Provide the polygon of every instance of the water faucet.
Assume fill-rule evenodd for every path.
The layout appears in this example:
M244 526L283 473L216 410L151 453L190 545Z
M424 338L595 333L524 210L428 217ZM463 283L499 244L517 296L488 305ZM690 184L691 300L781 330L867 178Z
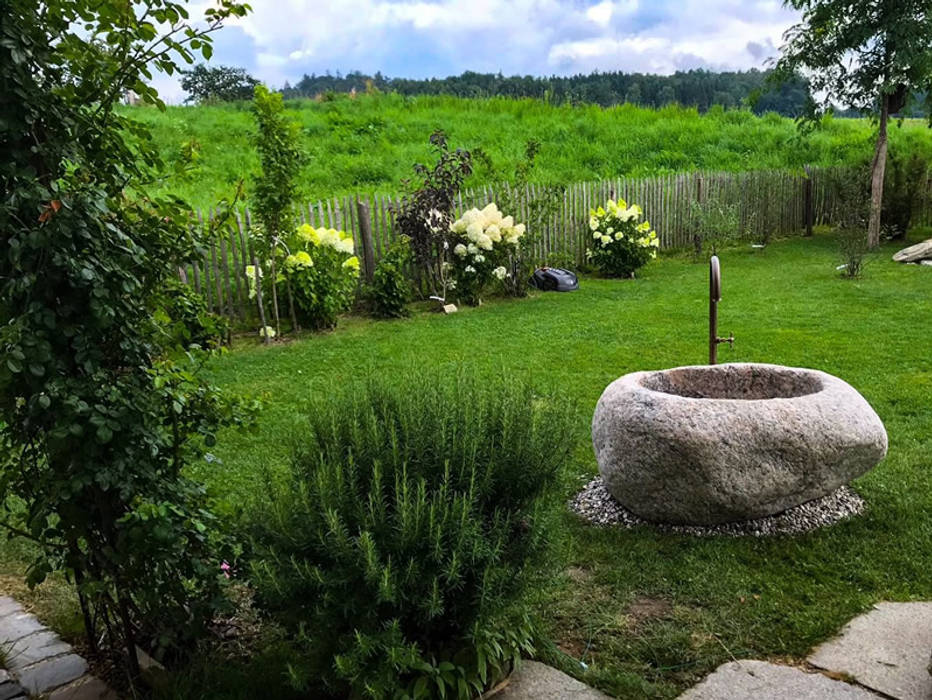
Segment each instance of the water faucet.
M709 313L709 365L717 365L717 349L719 344L728 343L732 348L735 339L732 332L728 338L722 338L717 335L717 304L721 299L721 275L719 258L714 254L710 260L710 290Z

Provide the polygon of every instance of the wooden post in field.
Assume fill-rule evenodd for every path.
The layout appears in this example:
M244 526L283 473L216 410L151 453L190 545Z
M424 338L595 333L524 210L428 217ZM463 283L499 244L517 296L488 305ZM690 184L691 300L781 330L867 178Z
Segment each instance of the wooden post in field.
M805 166L806 178L804 182L805 189L804 196L804 206L805 236L813 236L813 194L812 171L809 165Z
M363 252L363 267L366 281L371 283L372 281L375 268L375 258L369 205L367 201L357 200L357 209L359 226L359 230Z

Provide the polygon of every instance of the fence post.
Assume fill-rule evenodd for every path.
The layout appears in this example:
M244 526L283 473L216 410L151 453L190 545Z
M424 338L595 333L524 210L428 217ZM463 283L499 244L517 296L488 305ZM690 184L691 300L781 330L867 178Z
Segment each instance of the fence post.
M373 244L371 224L370 211L368 203L361 200L357 200L357 207L360 235L363 251L363 264L365 277L367 282L372 282L375 266L374 246Z
M813 200L812 171L809 165L805 165L806 178L804 182L804 206L805 236L813 236Z

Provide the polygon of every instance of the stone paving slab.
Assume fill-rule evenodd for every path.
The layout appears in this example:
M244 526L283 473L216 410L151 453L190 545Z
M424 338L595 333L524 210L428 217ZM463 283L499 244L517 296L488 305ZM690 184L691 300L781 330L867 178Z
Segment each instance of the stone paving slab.
M861 687L830 679L818 673L808 673L797 668L772 664L768 662L756 660L743 660L723 664L696 686L688 690L680 696L680 700L881 700L879 696Z
M26 690L35 695L42 694L78 679L85 675L88 669L86 661L81 657L75 654L68 654L61 656L56 656L30 666L19 673L19 682Z
M0 669L0 700L12 700L26 697L25 692L22 688L9 673L8 671Z
M88 674L88 663L80 656L74 653L72 647L43 625L10 597L0 596L0 647L4 652L4 660L8 670L0 670L0 700L8 700L25 697L24 691L34 696L49 696L58 700L117 700L117 696L100 680Z
M932 649L932 602L889 603L885 602L876 605L873 610L852 620L842 630L840 636L821 645L809 656L808 661L817 667L850 675L863 685L897 700L932 700L932 676L929 672L930 656Z
M48 696L48 700L120 700L115 692L104 683L98 679L93 677L87 677L74 684L61 688L55 691Z
M492 700L611 700L608 696L584 684L559 670L536 661L524 660L517 671L513 674L508 684L500 691L491 696Z
M5 647L5 660L9 669L15 672L19 672L31 665L48 658L59 655L68 653L72 650L71 646L63 641L53 631L47 630L29 635Z

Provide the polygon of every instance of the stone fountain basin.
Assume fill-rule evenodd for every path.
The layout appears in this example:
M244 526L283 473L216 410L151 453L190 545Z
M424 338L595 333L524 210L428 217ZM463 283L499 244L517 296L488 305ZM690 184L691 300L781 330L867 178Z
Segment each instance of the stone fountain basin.
M881 420L864 398L845 381L821 371L765 364L735 363L710 366L693 366L628 374L616 380L603 391L593 418L592 437L599 468L607 489L618 502L645 520L674 524L710 525L766 517L828 494L874 467L887 453L887 435Z

